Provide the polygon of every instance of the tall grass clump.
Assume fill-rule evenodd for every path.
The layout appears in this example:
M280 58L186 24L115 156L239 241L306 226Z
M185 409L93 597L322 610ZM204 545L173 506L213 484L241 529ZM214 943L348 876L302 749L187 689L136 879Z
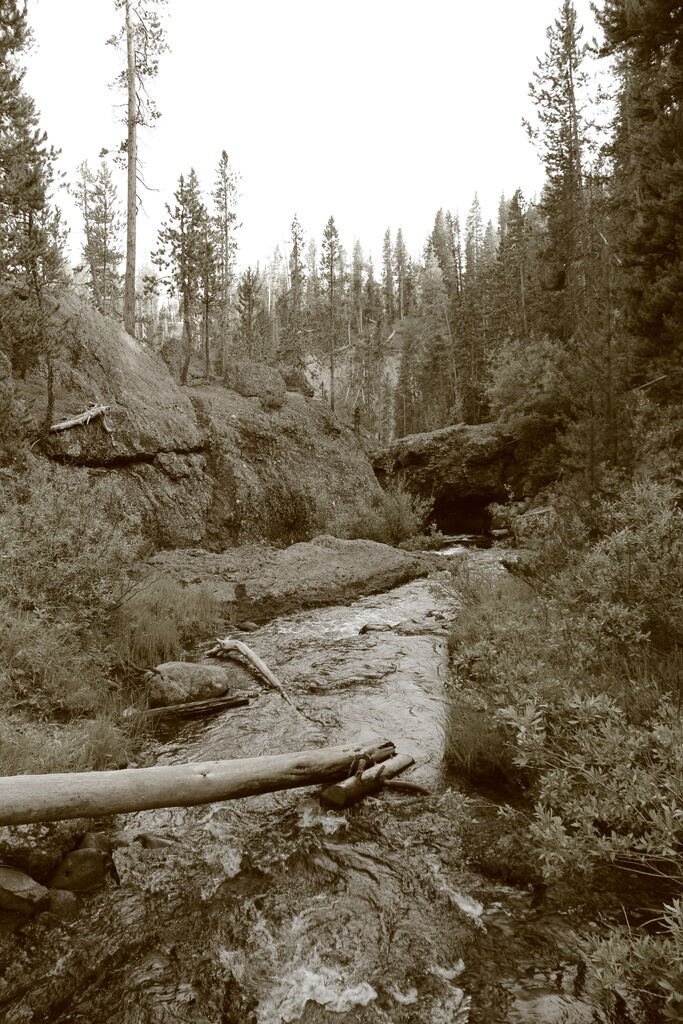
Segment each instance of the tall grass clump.
M616 931L607 943L595 941L592 954L597 980L612 993L625 986L634 999L675 1020L683 1007L683 936L679 901L675 897L683 882L683 519L680 492L668 482L632 482L616 500L594 502L558 495L551 514L520 520L515 529L525 546L507 580L485 583L462 574L454 583L463 595L463 608L451 628L450 647L457 696L453 703L447 757L457 768L474 772L491 764L523 783L534 808L531 829L547 881L587 877L601 864L666 880L672 900L662 912L662 930L644 939ZM488 723L467 737L462 705L471 719L474 710Z
M183 586L171 578L161 577L141 586L134 590L122 600L111 620L111 642L115 662L123 666L146 667L177 658L183 650L185 644L195 641L201 636L216 632L225 622L219 603L205 585Z

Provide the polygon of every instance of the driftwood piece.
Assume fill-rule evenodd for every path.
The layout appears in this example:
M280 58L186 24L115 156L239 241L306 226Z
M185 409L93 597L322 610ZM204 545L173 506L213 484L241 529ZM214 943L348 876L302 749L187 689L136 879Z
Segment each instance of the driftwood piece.
M432 790L420 784L408 780L394 779L385 779L383 783L383 788L386 788L413 794L431 796Z
M197 805L301 787L328 784L346 777L362 757L376 764L394 756L394 744L386 739L370 743L361 743L259 757L113 771L0 777L0 826L123 813L154 808Z
M352 805L369 795L380 790L386 780L390 779L413 764L415 760L408 754L398 754L380 764L376 764L366 770L324 789L320 795L320 800L324 805L337 809L342 809Z
M233 652L237 652L242 655L283 698L301 718L306 719L296 707L283 686L274 674L260 657L247 645L241 641L230 638L216 639L214 647L207 651L207 656L213 657Z
M79 425L87 425L94 419L105 414L109 409L108 405L98 404L76 416L51 425L48 430L49 433L67 430Z
M249 696L221 696L203 700L180 703L147 709L141 713L146 717L155 719L166 718L174 718L197 717L216 714L228 709L249 705Z

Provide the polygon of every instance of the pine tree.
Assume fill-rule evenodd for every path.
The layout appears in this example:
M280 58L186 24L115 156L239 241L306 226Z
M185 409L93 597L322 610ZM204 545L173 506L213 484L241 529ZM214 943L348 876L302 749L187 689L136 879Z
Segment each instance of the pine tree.
M327 336L327 345L329 356L330 386L330 405L333 412L335 407L335 384L337 335L340 317L341 283L342 268L341 263L341 250L338 233L333 217L331 215L324 229L320 263L320 275L325 303L325 320Z
M530 84L530 95L536 107L537 123L535 127L527 125L530 135L537 145L545 167L546 179L542 204L547 219L548 241L545 258L550 270L545 273L544 286L549 293L557 295L545 327L566 339L585 329L588 294L588 233L584 170L585 150L588 138L588 122L586 114L587 73L582 69L588 46L581 42L582 29L577 23L576 12L571 0L563 0L558 19L547 29L548 47Z
M23 90L24 71L19 62L19 57L29 40L25 5L12 0L0 0L0 282L11 283L22 296L21 311L9 302L0 314L1 339L23 378L32 364L45 359L47 384L46 423L51 421L53 394L52 360L55 346L52 317L45 292L61 277L64 236L59 212L51 203L55 177L54 165L57 154L47 142L46 134L40 129L38 113L33 100Z
M402 229L400 227L397 232L393 257L394 265L394 273L396 284L398 316L400 320L403 320L408 308L407 300L408 280L408 256L403 237Z
M681 237L683 213L683 5L669 0L644 0L636 4L621 0L606 0L596 14L605 34L603 54L616 60L620 91L615 127L612 229L607 240L613 255L611 263L637 353L639 360L637 382L642 385L659 378L650 392L662 398L683 400L683 248Z
M192 168L187 178L180 176L178 188L174 194L175 204L173 208L166 206L168 218L158 233L158 250L152 255L152 261L160 268L165 282L173 294L177 294L180 301L185 347L184 359L180 377L181 385L186 383L190 363L194 350L194 324L202 278L202 267L208 215L202 200L198 177Z
M396 314L395 288L394 281L393 255L391 237L391 232L388 227L384 235L382 257L382 273L384 308L385 316L387 323L391 324L395 318Z
M238 314L238 340L244 353L249 361L262 359L265 336L266 320L263 299L263 283L259 268L248 267L241 276L237 288L236 306Z
M292 221L290 232L290 249L288 265L289 286L281 301L282 315L282 328L279 361L286 366L302 368L304 361L306 274L303 231L296 214Z
M112 316L118 312L121 279L118 269L123 257L120 245L123 223L119 211L117 193L108 167L103 160L94 176L86 161L80 165L74 193L76 204L83 216L85 241L82 250L83 261L90 273L89 284L96 308L105 315Z
M229 337L231 300L234 278L237 249L236 232L239 226L237 222L237 210L239 175L232 169L227 152L223 149L218 165L212 197L213 201L213 217L215 233L217 275L216 292L221 338L221 357L225 352Z

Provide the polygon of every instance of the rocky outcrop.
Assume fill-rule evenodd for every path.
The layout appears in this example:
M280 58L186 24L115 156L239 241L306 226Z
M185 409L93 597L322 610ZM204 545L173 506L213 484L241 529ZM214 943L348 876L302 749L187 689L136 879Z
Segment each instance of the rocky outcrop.
M85 425L42 437L32 451L67 465L81 466L109 476L135 511L158 548L200 546L214 550L257 541L291 542L308 538L324 530L327 519L353 507L355 495L381 494L371 466L352 431L339 423L324 403L288 391L278 371L246 362L226 366L225 385L178 386L160 357L72 295L65 294L53 316L57 354L52 360L53 422L63 420L102 402L109 407L107 414ZM45 371L38 368L16 384L39 432L46 418L48 384Z
M379 481L382 485L400 484L417 496L433 500L432 520L443 532L480 531L488 526L488 518L485 509L489 503L508 500L507 486L516 486L517 479L514 458L514 443L492 424L467 425L459 424L434 431L400 438L373 453L372 462Z
M320 536L307 543L298 543L284 549L255 545L231 549L218 554L195 550L160 551L138 568L141 576L163 573L186 585L202 583L219 603L223 613L237 620L246 619L262 622L305 608L350 602L363 595L383 592L444 567L439 555L408 552L368 540L343 540L329 536Z

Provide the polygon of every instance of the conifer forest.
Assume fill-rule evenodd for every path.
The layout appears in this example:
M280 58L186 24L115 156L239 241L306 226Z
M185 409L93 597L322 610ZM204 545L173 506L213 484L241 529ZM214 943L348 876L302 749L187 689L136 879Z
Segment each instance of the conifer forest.
M485 211L480 190L465 209L437 208L412 252L400 208L375 257L363 241L363 223L350 244L331 211L320 225L292 209L288 239L249 265L241 253L252 227L239 208L243 180L228 138L217 137L213 177L201 176L182 142L173 194L166 195L153 246L140 245L140 205L155 183L145 181L144 154L153 150L162 106L156 92L176 0L109 0L118 31L103 44L120 68L111 93L121 113L121 141L99 153L86 148L70 176L26 84L34 38L25 0L0 0L0 1021L659 1022L683 1021L683 4L675 0L595 0L592 39L583 28L572 0L557 0L543 49L529 70L528 106L517 113L543 174L537 193L520 186ZM128 845L107 819L49 834L31 817L4 818L2 795L20 778L170 764L147 705L167 665L196 661L198 642L251 629L258 665L273 658L286 683L272 721L295 715L323 731L254 737L252 749L201 757L180 730L182 761L286 752L348 741L328 701L325 659L361 671L334 631L317 636L324 681L299 690L296 649L278 647L265 625L320 606L349 604L435 579L444 601L437 615L448 680L440 685L442 748L428 749L441 775L410 778L346 811L348 828L368 829L348 864L337 839L321 839L322 900L340 899L345 876L376 871L381 828L395 859L439 836L415 877L407 921L419 923L402 953L400 928L387 908L381 942L408 958L390 984L378 966L331 959L334 940L322 924L308 961L271 960L288 944L248 945L287 917L265 909L271 896L261 879L288 863L298 882L276 875L283 907L305 875L314 829L294 854L290 810L271 804L257 839L201 935L206 878L198 881L193 904L176 880L197 865L174 859L184 839L168 825L156 848L150 839ZM466 972L439 997L425 984L430 958L446 962L436 907L421 872L471 871L547 909L522 970L571 940L543 994L522 989L495 949L495 926L451 952ZM93 902L165 886L192 923L174 938L165 1009L124 987L132 949L122 943L108 968L93 944L90 974L58 966L103 923ZM34 866L82 852L83 835L112 835L98 897ZM145 880L131 850L152 846L165 873ZM216 690L155 701L158 709L215 698ZM392 564L384 583L369 584L376 560ZM305 592L309 564L321 559L321 580ZM116 971L116 1005L97 972ZM389 642L378 624L364 626L375 644Z

